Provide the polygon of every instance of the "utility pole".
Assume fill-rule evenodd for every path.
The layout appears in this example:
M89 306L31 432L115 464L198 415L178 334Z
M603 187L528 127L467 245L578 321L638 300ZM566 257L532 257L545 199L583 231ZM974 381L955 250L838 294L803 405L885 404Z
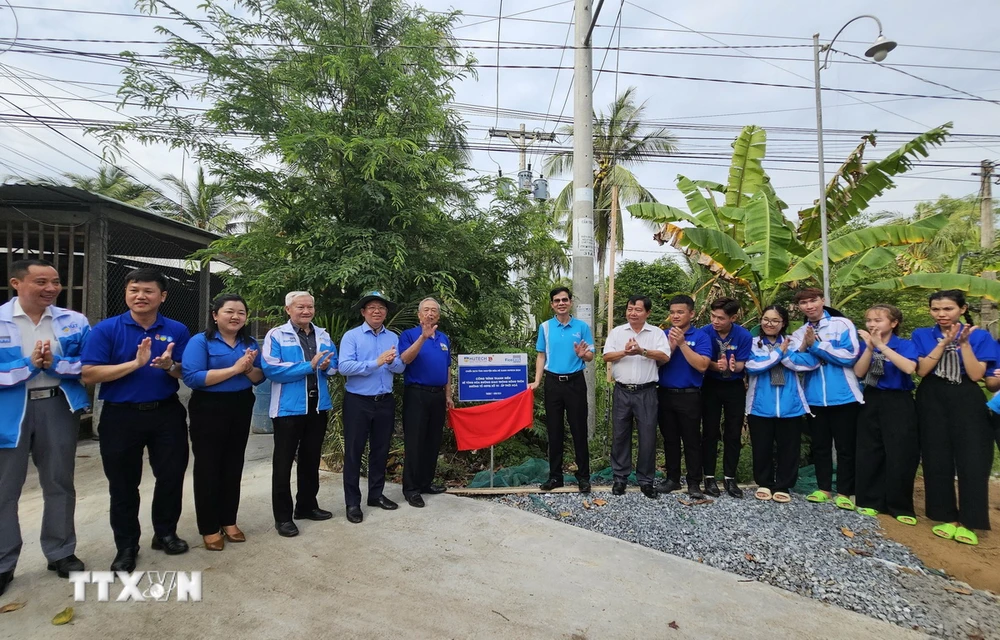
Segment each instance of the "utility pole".
M594 204L593 181L593 96L591 36L597 16L592 17L590 0L575 0L574 75L573 219L572 275L574 302L574 315L588 324L592 333L594 328L594 269L595 247L593 209ZM585 369L588 409L588 437L593 438L596 429L595 414L595 367L591 362Z
M980 173L974 175L981 177L980 207L981 221L981 248L985 250L992 250L994 243L994 229L992 195L992 189L993 173L995 166L993 162L988 160L982 160ZM981 324L990 331L991 335L996 339L998 332L998 312L996 303L983 298L981 308ZM984 271L981 277L992 280L996 280L998 274L994 271Z

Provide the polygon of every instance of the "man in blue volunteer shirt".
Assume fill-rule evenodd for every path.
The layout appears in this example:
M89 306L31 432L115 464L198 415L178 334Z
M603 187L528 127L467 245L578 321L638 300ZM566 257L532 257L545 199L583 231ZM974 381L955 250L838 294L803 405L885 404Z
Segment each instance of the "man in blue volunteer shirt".
M746 389L744 378L744 366L751 356L752 337L749 331L733 322L739 311L739 303L733 298L724 297L714 300L710 306L711 323L700 329L710 338L712 353L702 388L702 449L705 493L714 497L721 496L715 477L720 436L720 421L722 425L724 487L729 496L742 499L743 494L735 479L741 448L741 438L745 415Z
M79 381L81 367L78 355L91 327L82 314L53 305L62 289L58 271L46 260L15 260L10 267L10 285L18 295L0 307L0 448L0 594L4 593L12 580L22 545L18 516L18 502L27 473L29 457L34 461L43 493L43 509L40 544L49 568L65 579L71 571L83 571L86 567L76 556L74 467L79 425L79 410L88 404L87 393Z
M670 329L665 331L671 351L669 361L659 368L658 409L658 421L664 444L667 478L656 487L660 493L669 493L681 488L681 446L682 440L687 471L688 494L697 500L704 497L699 488L702 474L702 463L700 426L702 410L700 392L704 374L709 365L712 350L710 340L706 334L692 325L694 317L694 299L685 295L677 295L669 301Z
M819 489L806 498L811 502L826 502L833 500L838 507L852 511L855 507L849 496L855 493L857 418L864 395L852 367L861 353L856 327L849 319L831 313L826 307L822 290L810 286L797 292L794 299L806 322L792 335L800 351L809 353L820 359L821 367L805 374L803 385L811 415L808 419L812 455ZM833 453L834 443L837 451L837 496L832 491Z
M420 493L433 494L445 492L444 486L433 484L447 408L453 408L450 379L451 355L450 342L447 336L438 330L440 315L440 304L433 298L426 298L419 303L418 312L419 325L403 332L399 339L400 358L406 366L404 374L403 418L404 444L403 494L408 503L416 508L426 506Z
M311 323L315 313L314 297L308 291L293 291L286 294L284 307L290 321L270 330L265 337L262 348L262 368L266 377L272 381L270 414L274 427L274 446L272 462L272 510L277 531L281 537L295 537L300 531L292 518L320 521L330 519L333 513L318 507L319 478L318 473L323 441L327 430L328 410L333 409L326 378L335 374L338 366L336 350L328 331ZM296 465L297 488L294 509L290 485L291 468L294 461Z
M185 409L177 397L183 352L191 334L184 325L161 315L158 310L167 297L166 277L156 269L145 268L132 271L126 277L125 301L129 311L98 323L88 337L82 353L82 380L88 384L102 383L99 397L105 402L99 425L101 457L110 492L110 522L118 551L110 570L131 572L135 569L141 532L138 514L143 451L148 448L149 462L156 480L152 499L153 549L172 555L186 553L188 544L175 534L181 512L183 483L189 455Z
M540 324L536 346L537 351L535 379L528 387L536 390L541 383L544 370L546 384L544 401L549 451L549 479L539 487L545 492L563 486L564 416L569 425L574 445L578 485L580 493L589 493L591 488L587 420L588 413L587 390L584 372L587 363L593 361L593 336L588 324L571 316L572 294L567 287L557 287L550 292L550 304L556 316Z
M340 351L340 372L346 379L343 412L345 455L343 476L347 519L354 524L362 522L363 514L360 504L360 471L365 444L369 443L368 487L367 505L388 510L398 509L398 505L383 495L387 459L394 423L393 374L403 373L405 366L398 354L398 336L384 326L387 315L395 310L395 305L379 291L373 291L363 297L352 309L361 313L364 323L344 333Z

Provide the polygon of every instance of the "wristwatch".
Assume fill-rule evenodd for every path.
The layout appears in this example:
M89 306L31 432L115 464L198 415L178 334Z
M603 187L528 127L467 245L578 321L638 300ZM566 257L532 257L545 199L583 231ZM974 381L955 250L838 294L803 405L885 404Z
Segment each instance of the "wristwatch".
M647 357L647 349L643 348L641 354L643 357Z

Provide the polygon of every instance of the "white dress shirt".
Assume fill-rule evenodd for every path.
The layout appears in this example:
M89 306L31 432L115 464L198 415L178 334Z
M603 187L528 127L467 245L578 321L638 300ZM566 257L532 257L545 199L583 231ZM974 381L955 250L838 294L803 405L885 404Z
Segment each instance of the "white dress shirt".
M61 349L60 344L54 333L52 325L52 313L50 307L46 307L37 325L25 313L18 300L14 300L13 310L13 320L18 329L21 338L22 356L30 357L37 341L49 341L52 353L61 356ZM26 382L27 389L47 388L59 386L60 379L47 374L43 371Z
M666 335L663 330L647 323L637 332L633 330L629 323L614 327L610 332L606 340L603 353L623 351L627 342L634 337L641 348L649 350L657 350L669 354L670 348ZM653 359L639 354L626 356L616 362L610 364L614 381L624 384L643 384L657 381L660 363Z

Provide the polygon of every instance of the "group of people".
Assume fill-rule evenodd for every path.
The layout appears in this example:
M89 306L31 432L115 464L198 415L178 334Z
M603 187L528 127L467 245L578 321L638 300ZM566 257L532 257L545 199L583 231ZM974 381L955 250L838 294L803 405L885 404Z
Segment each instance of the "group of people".
M735 322L741 308L733 298L719 298L710 304L711 324L695 328L695 302L690 296L678 295L669 300L669 328L664 330L650 324L651 298L638 294L628 299L625 323L610 330L602 354L614 377L611 444L612 494L623 495L633 470L632 431L639 433L634 475L642 493L651 499L681 489L682 453L685 464L687 493L695 499L726 493L735 498L745 497L736 480L744 423L749 428L756 499L788 504L798 476L802 432L808 432L818 488L805 499L874 516L883 512L910 526L918 523L913 504L914 477L922 460L927 518L937 522L932 531L940 538L978 545L976 530L989 529L988 486L995 437L1000 446L1000 418L988 409L979 381L992 391L1000 390L1000 346L988 332L973 326L963 292L955 290L937 291L928 298L933 326L916 329L909 340L898 336L903 314L893 305L877 304L866 311L864 330L827 305L822 290L804 287L793 297L804 324L791 333L789 311L777 303L763 308L755 335ZM594 356L594 341L587 324L571 316L572 294L563 286L549 294L554 316L539 327L535 388L544 380L551 477L540 488L547 491L562 486L564 420L568 422L574 441L579 491L590 492L584 367ZM656 482L657 426L664 440L665 478ZM716 475L720 440L723 445L721 490ZM836 485L834 481L834 447L836 451Z
M338 351L326 329L314 325L314 298L306 291L291 291L284 299L288 322L269 331L260 345L248 332L248 304L237 294L222 294L213 301L207 330L192 337L184 325L161 314L160 308L167 298L168 279L155 269L137 269L126 275L126 312L91 326L83 314L54 306L62 288L57 270L47 261L29 259L12 262L9 273L16 296L0 307L0 514L0 595L13 579L22 544L17 508L30 458L37 468L44 504L40 543L49 568L63 578L86 567L76 555L74 466L80 414L90 404L85 384L100 384L99 446L110 495L110 522L117 551L110 570L133 572L140 549L139 490L145 450L155 479L151 508L152 549L172 555L188 552L190 546L176 532L183 504L183 480L192 452L196 522L206 550L223 551L225 544L247 540L237 524L243 467L255 397L252 386L271 380L269 415L273 419L272 508L276 531L285 538L299 535L294 519L325 520L333 516L318 505L320 457L332 403L327 378L339 374L346 378L343 412L345 455L343 477L347 520L362 523L360 476L364 449L369 445L367 505L392 511L399 506L383 494L387 458L394 422L393 375L403 373L404 497L412 507L425 507L422 495L445 492L445 487L433 483L446 411L451 405L451 348L447 336L438 330L440 306L432 297L419 302L418 325L397 336L383 324L396 306L378 290L365 295L354 307L364 322L344 334ZM178 397L180 379L193 390L186 409ZM297 466L296 496L291 498L291 468Z

